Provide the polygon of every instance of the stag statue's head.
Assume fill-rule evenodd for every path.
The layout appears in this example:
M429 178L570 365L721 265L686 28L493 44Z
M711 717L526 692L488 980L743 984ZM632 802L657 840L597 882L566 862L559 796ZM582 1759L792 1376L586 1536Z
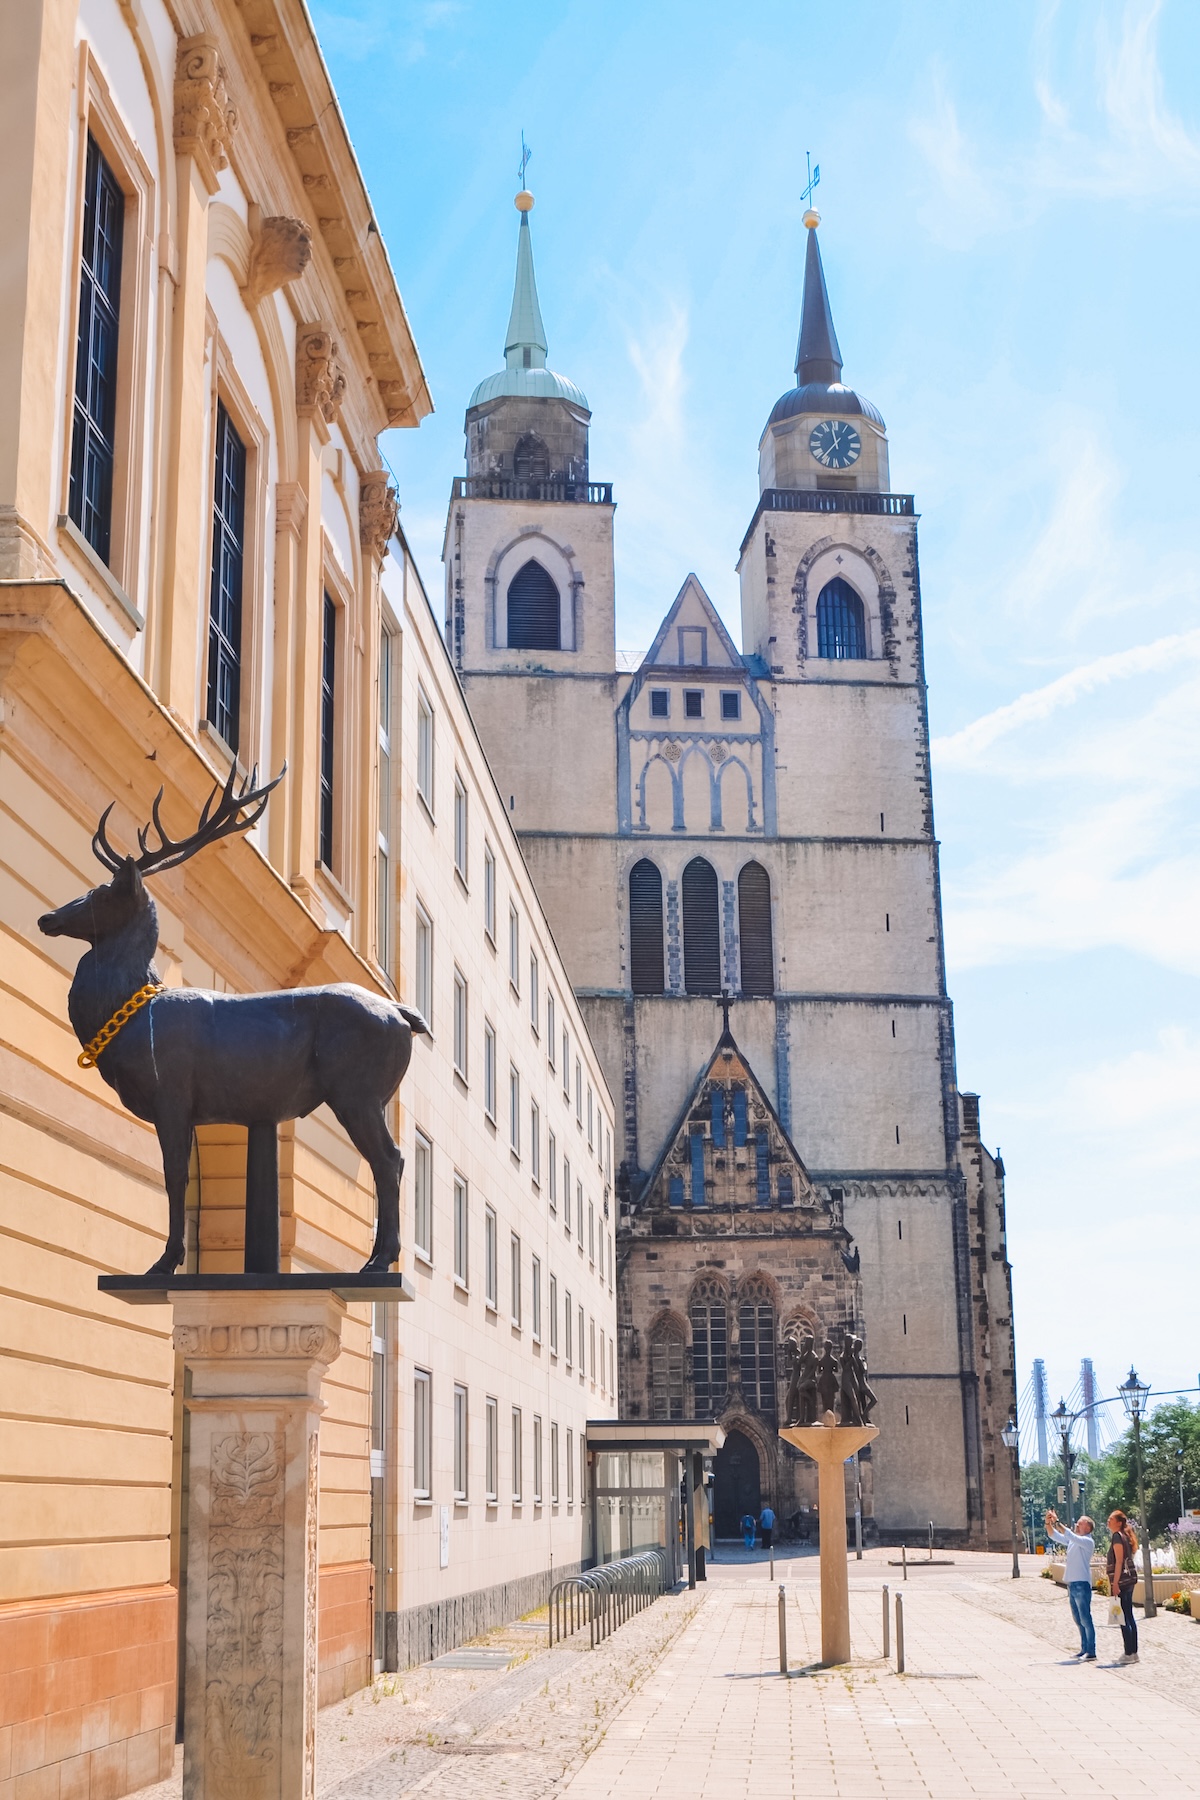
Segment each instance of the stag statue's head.
M113 806L104 811L92 841L93 852L113 879L38 919L39 931L48 936L78 938L94 946L121 933L142 919L156 929L156 912L142 876L178 866L207 845L223 837L248 830L263 816L269 794L286 773L286 763L278 776L260 788L257 784L257 767L239 786L233 769L223 788L214 788L206 802L195 832L178 842L168 837L160 819L161 787L153 804L151 822L138 830L139 856L123 855L111 845L105 829ZM152 829L157 835L157 843L149 841Z

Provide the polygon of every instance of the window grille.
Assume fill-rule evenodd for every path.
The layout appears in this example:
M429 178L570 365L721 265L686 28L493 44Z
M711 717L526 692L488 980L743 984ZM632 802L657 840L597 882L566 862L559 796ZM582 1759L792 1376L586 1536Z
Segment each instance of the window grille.
M866 658L864 611L862 601L850 584L841 577L835 577L820 592L817 603L818 655L822 658L842 660L857 660Z
M739 930L741 954L741 992L748 997L768 997L774 993L770 878L766 870L755 861L744 866L739 875L738 886Z
M558 586L537 559L529 559L510 581L507 592L507 640L509 648L556 649L561 648L560 597Z
M338 609L327 592L324 597L320 732L319 852L322 863L331 870L334 865L337 640Z
M685 718L694 720L703 718L703 690L684 690Z
M663 994L665 985L662 875L656 864L648 859L642 859L632 869L629 876L630 954L631 989L634 994Z
M721 696L721 716L723 721L736 721L741 719L741 694L737 691L722 691Z
M650 1344L650 1418L657 1420L681 1420L684 1416L684 1341L678 1326L672 1321L665 1321L654 1329Z
M748 1405L756 1411L772 1413L776 1404L775 1339L776 1323L775 1308L763 1283L753 1281L743 1285L739 1293L739 1365L742 1390Z
M113 475L115 462L120 291L125 198L94 138L87 136L83 232L68 514L105 565L110 562Z
M245 542L246 453L244 444L232 424L224 405L218 401L215 458L206 717L232 751L237 751L239 737L242 634L243 567ZM322 676L321 769L324 780L325 724L323 660Z
M652 689L650 693L650 717L664 719L669 717L669 689Z
M713 1277L701 1278L693 1288L689 1306L691 1330L696 1417L702 1419L715 1418L724 1405L728 1386L728 1310L725 1290Z
M713 868L705 859L696 856L685 868L682 880L682 897L685 989L690 994L712 994L720 991L720 932L717 877Z

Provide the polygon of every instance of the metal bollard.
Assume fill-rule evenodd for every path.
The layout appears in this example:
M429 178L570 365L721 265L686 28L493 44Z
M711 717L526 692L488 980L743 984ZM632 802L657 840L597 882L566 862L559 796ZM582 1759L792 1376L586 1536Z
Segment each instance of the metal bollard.
M903 1579L907 1581L907 1572L906 1545L902 1544L902 1561Z
M780 1673L786 1676L788 1672L785 1586L779 1583L778 1604L779 1651L779 1665Z
M769 1580L773 1581L775 1577L775 1568L774 1549L772 1544L770 1551Z
M890 1622L889 1589L885 1584L882 1590L882 1632L883 1656L886 1661L890 1656Z
M905 1670L905 1654L904 1631L903 1602L901 1595L897 1595L895 1600L896 1622L896 1665L898 1674L903 1674Z

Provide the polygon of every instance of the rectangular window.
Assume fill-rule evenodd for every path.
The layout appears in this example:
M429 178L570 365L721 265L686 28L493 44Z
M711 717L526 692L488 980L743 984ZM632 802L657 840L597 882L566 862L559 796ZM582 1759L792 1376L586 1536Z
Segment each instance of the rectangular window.
M548 987L546 1001L546 1026L548 1062L551 1072L556 1068L556 1001L553 993Z
M468 1393L466 1388L456 1384L454 1390L454 1496L456 1501L466 1501L468 1496L469 1451L468 1436Z
M549 1278L548 1287L549 1335L549 1347L552 1355L557 1355L558 1349L558 1308L557 1279L552 1273Z
M468 1072L468 982L456 966L454 974L453 1056L455 1070L465 1082Z
M616 1398L615 1373L615 1364L614 1343L610 1336L609 1345L609 1388L610 1398Z
M576 1210L577 1242L580 1255L582 1256L584 1247L583 1238L584 1202L582 1183L576 1180Z
M531 952L529 967L529 994L531 1027L536 1036L540 1029L539 974L539 962L535 953Z
M605 1141L604 1168L606 1181L611 1183L612 1175L612 1142L611 1129L605 1126Z
M535 1186L540 1186L541 1177L540 1144L540 1110L536 1102L531 1102L530 1109L530 1164L531 1180Z
M566 1484L566 1498L568 1507L573 1504L574 1492L574 1434L571 1428L567 1428L565 1436L565 1462Z
M320 738L319 855L324 866L332 870L334 866L335 803L337 639L338 609L327 592L324 596L321 691Z
M464 1287L469 1285L469 1193L467 1181L457 1174L454 1179L453 1200L454 1279Z
M454 789L454 858L456 871L465 884L468 878L468 798L466 788L460 775L456 770Z
M575 1114L577 1123L582 1129L583 1115L583 1103L582 1096L583 1090L581 1061L576 1057L575 1064Z
M381 967L389 974L393 974L393 951L394 929L392 915L391 873L392 795L390 741L391 728L393 643L391 634L385 626L380 633L379 694L377 855L377 908L376 931L377 957Z
M435 726L434 713L422 687L418 684L417 709L417 792L432 816L434 810L435 754Z
M721 691L721 715L723 721L738 721L741 716L741 694L737 691Z
M485 1113L495 1123L497 1102L497 1059L495 1031L489 1021L484 1021L484 1067L483 1076Z
M557 1421L551 1421L550 1428L550 1492L551 1504L555 1506L559 1504L560 1487L559 1482L559 1427Z
M573 1362L573 1324L574 1316L571 1296L569 1290L564 1294L564 1351L566 1368L571 1369Z
M519 993L520 973L520 919L515 907L510 906L509 934L510 954L510 982L515 992Z
M221 401L217 405L210 584L206 718L234 753L239 745L242 638L243 573L245 544L246 449ZM322 771L324 762L324 666L322 672Z
M563 1093L569 1102L570 1090L569 1034L565 1026L562 1033L562 1071Z
M484 851L484 926L486 934L494 945L496 936L496 863L494 853L490 845L485 840Z
M522 1487L523 1463L522 1428L522 1415L520 1407L513 1407L512 1412L512 1468L511 1472L512 1492L512 1499L515 1504L521 1504L523 1496Z
M113 485L116 445L119 314L125 197L95 140L87 136L83 233L68 512L71 519L106 566L110 562ZM239 555L237 581L238 608L240 613L241 580Z
M485 1211L485 1304L494 1311L498 1308L498 1230L496 1214L492 1206L486 1206Z
M494 1505L498 1498L498 1401L488 1396L485 1400L485 1499Z
M599 1384L602 1392L605 1391L606 1367L605 1342L605 1333L602 1326L599 1331Z
M413 1468L414 1497L427 1499L431 1491L431 1375L426 1371L416 1369L414 1373Z
M571 1176L571 1167L569 1159L564 1155L563 1162L563 1214L565 1233L570 1236L572 1228L571 1197L572 1193Z
M587 1209L588 1221L588 1256L589 1264L595 1264L595 1217L594 1204L589 1200Z
M414 1249L417 1255L428 1261L432 1261L432 1144L419 1130L415 1138L413 1183L414 1205Z
M540 1343L542 1338L541 1299L541 1263L538 1256L533 1255L531 1261L531 1327L534 1341Z
M415 966L414 995L417 1009L432 1030L433 1020L433 922L418 900L415 911Z
M579 1438L579 1449L580 1501L581 1509L587 1502L587 1451L586 1438L581 1431Z
M589 1082L587 1089L587 1141L590 1149L594 1147L594 1102L593 1091Z
M584 1379L585 1371L586 1342L585 1337L585 1316L583 1304L579 1304L577 1308L577 1343L578 1353L577 1366L580 1379Z
M557 1209L557 1150L556 1137L553 1131L549 1131L547 1137L547 1162L549 1182L549 1205L551 1213L555 1213Z
M602 1225L598 1237L598 1261L599 1279L602 1287L604 1282L606 1235Z
M520 1109L521 1103L519 1074L514 1066L510 1064L510 1146L513 1153L519 1157L520 1151Z
M520 1237L514 1233L510 1237L510 1281L511 1321L514 1326L519 1328L522 1323L521 1247Z
M690 1160L691 1202L694 1207L702 1207L705 1203L705 1189L704 1136L702 1131L693 1131L690 1136Z
M540 1416L534 1414L533 1423L533 1498L535 1506L541 1506L543 1499L543 1453L542 1420Z
M684 690L685 719L699 719L703 717L703 690Z
M678 640L679 664L689 666L707 666L707 627L685 626L677 628Z
M594 1385L596 1378L596 1326L594 1318L589 1318L589 1360L588 1371L590 1380Z
M669 717L669 689L652 689L650 693L650 717L664 719Z

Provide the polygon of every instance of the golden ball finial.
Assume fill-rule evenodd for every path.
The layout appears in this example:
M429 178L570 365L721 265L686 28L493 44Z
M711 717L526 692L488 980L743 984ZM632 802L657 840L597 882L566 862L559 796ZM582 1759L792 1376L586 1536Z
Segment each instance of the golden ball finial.
M803 215L802 223L806 228L811 230L816 229L820 222L820 216L815 208L810 208Z
M523 189L516 195L514 203L518 211L525 213L531 211L535 203L533 194L528 189Z

